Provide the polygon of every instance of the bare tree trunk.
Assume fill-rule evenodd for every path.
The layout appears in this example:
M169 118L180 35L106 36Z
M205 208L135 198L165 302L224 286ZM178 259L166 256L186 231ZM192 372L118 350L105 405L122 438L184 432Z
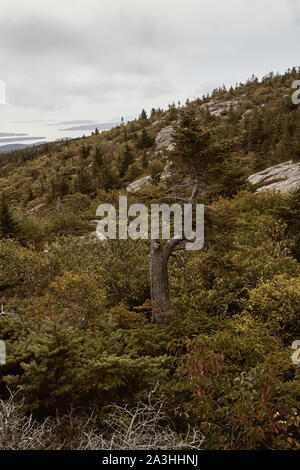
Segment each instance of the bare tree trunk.
M159 240L151 240L150 249L151 266L150 269L151 299L153 304L152 309L152 322L157 323L163 321L167 321L173 315L173 311L171 307L168 278L168 261L176 246L185 239L175 237L168 240L163 246ZM196 179L193 191L189 201L192 205L198 193L199 184L197 179Z
M169 287L168 280L168 266L169 255L165 246L162 246L159 240L151 240L150 252L151 260L150 276L151 284L151 296L153 304L152 309L152 322L158 322L166 320L173 314L170 303Z

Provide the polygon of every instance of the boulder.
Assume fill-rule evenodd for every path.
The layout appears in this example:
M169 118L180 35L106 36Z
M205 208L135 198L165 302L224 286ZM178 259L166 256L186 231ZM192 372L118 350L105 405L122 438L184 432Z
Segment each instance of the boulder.
M249 182L254 185L260 185L256 192L259 192L268 190L279 191L284 194L288 194L297 189L300 188L300 162L295 163L291 160L268 168L252 175L248 178Z
M96 230L90 233L89 236L96 238L102 241L108 239L99 231L98 231L97 227L100 220L94 219L89 221L90 223L91 224L95 226Z
M40 204L39 204L31 209L27 211L27 214L31 214L40 210L45 204L46 203L42 203Z
M150 175L149 175L135 181L128 185L126 189L129 192L136 192L142 189L151 185L152 183L152 179ZM160 176L160 181L165 181L171 177L172 173L170 167L170 163L171 162L167 161L163 171L162 172ZM96 221L91 221L92 224Z
M144 177L139 179L133 182L127 186L126 190L129 192L135 192L140 190L150 185L151 183L151 176L146 176Z

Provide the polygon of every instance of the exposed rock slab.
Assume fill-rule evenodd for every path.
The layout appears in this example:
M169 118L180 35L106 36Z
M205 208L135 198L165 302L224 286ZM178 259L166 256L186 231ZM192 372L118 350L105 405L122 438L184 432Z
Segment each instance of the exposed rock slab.
M161 129L159 133L157 135L155 139L155 151L170 150L168 151L173 150L174 146L174 141L172 137L172 134L174 130L174 126L173 128L172 124Z
M260 185L256 192L259 192L268 190L279 191L284 194L288 194L297 189L300 188L300 162L295 163L291 160L266 169L260 172L251 175L248 179L250 183L256 185Z
M31 214L40 210L45 204L46 203L42 203L40 204L39 204L31 209L27 211L27 214Z
M135 192L140 190L150 185L151 183L151 176L146 176L144 177L139 179L133 182L127 186L126 190L129 192Z
M128 185L126 189L129 192L136 192L142 189L151 185L152 183L152 179L150 175L149 175L135 181ZM172 175L169 162L167 162L160 176L160 181L165 181L171 177ZM95 223L97 221L91 221L91 223Z
M242 98L242 96L229 100L221 101L210 101L200 106L200 109L203 109L208 108L212 116L220 116L225 112L229 111L230 107L232 106L233 110L237 108Z

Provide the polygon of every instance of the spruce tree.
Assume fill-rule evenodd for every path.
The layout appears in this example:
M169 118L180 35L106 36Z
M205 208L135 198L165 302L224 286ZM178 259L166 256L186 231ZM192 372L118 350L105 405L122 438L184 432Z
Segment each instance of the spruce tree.
M142 167L145 168L148 166L148 162L146 150L144 150L142 160Z
M175 145L174 149L168 153L170 158L181 171L186 172L193 178L201 178L201 182L206 183L213 183L219 168L230 155L230 153L237 144L237 139L226 139L219 141L214 132L210 128L203 126L193 109L187 109L182 112L179 124L174 127L173 137Z
M75 398L80 389L78 389L78 371L81 365L80 360L80 346L82 342L82 334L80 330L75 330L65 323L50 319L43 322L43 334L32 332L22 344L21 357L23 356L24 360L19 366L19 375L6 375L6 381L11 386L21 386L25 403L24 407L24 411L28 411L39 410L49 412L65 410Z
M145 149L151 147L153 144L153 140L149 135L146 129L147 128L143 128L142 133L138 141L138 148L143 149Z
M140 119L145 120L147 119L147 114L145 110L144 109L141 111L140 118Z
M89 156L91 148L90 149L90 145L88 145L82 144L81 151L81 155L82 159L86 159Z
M113 167L112 166L110 158L106 156L103 161L103 165L102 165L99 177L99 182L101 186L102 187L107 191L108 191L114 188L118 188L120 185L119 175L117 174L117 170Z
M95 150L95 152L93 160L93 166L94 174L97 175L98 175L101 168L103 164L103 150L98 145Z
M92 187L92 183L91 178L88 172L85 168L81 168L79 172L75 181L75 191L76 191L83 194L87 194L91 192L93 188Z
M29 186L27 193L26 201L28 202L34 199L33 190L32 192L32 188L33 187Z
M129 165L133 163L134 159L134 157L132 151L128 145L127 143L125 149L121 162L120 169L120 177L123 178L125 174L128 169Z
M0 232L2 237L7 237L15 235L17 232L17 225L11 213L7 200L3 192L2 195L0 206Z

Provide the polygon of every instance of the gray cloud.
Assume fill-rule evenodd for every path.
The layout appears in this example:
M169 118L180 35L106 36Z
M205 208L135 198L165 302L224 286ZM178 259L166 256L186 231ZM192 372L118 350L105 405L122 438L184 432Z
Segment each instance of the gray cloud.
M0 138L0 143L16 142L25 141L38 140L45 139L45 137L16 137L12 138Z
M12 119L21 116L25 119L48 117L54 120L86 119L90 117L97 121L117 118L122 115L136 115L142 107L165 106L172 101L183 100L188 96L200 95L222 83L229 84L245 80L253 73L259 76L272 70L283 71L289 67L297 64L300 15L300 0L228 0L224 3L217 0L142 0L112 0L108 3L97 0L53 0L47 3L36 0L1 0L0 37L1 44L0 53L0 79L6 80L8 104L4 111Z
M81 125L70 127L68 128L60 129L60 131L69 131L88 130L95 130L95 128L98 128L98 130L108 130L115 126L119 124L119 122L107 122L105 123L97 123Z
M0 132L0 137L6 137L19 136L17 137L21 136L25 136L29 135L24 133L20 133L4 132Z
M83 125L87 124L91 125L93 124L97 124L92 120L82 120L78 119L80 120L61 121L47 124L49 125L47 126L55 126L55 127L63 125L72 125L79 124L77 125L83 124Z

